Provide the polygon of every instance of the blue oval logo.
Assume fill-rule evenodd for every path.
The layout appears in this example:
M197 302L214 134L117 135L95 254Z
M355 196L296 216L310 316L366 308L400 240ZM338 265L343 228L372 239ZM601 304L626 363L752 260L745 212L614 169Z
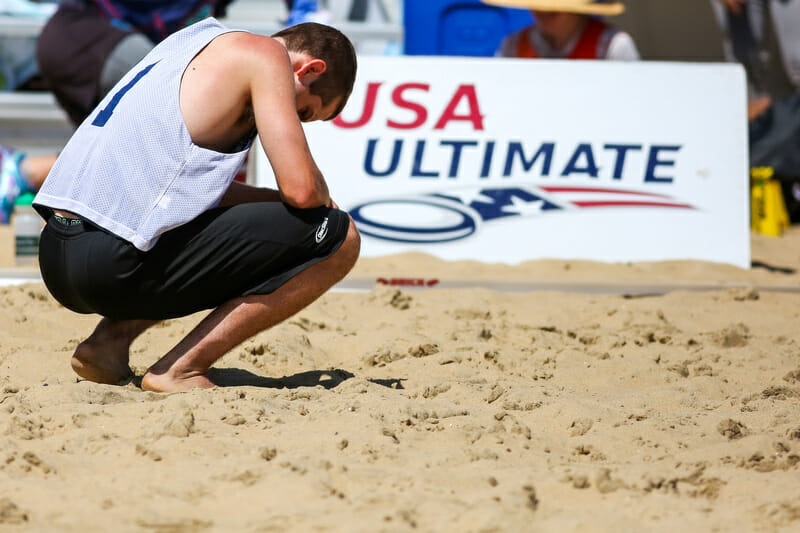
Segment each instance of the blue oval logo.
M362 203L349 211L361 234L389 241L409 243L440 243L462 239L473 234L477 229L480 218L477 213L462 204L443 199L397 198Z

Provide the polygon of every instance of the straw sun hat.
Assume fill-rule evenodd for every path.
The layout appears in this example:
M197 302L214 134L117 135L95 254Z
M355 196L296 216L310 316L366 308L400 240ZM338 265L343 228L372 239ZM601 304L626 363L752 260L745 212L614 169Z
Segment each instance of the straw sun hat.
M622 2L603 0L482 0L484 3L504 7L529 9L531 10L550 11L569 12L593 15L618 15L625 11L625 7Z

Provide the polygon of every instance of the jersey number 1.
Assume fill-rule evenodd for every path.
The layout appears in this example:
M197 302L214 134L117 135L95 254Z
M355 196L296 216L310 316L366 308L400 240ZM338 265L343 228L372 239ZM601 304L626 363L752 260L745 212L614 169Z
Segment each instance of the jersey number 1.
M103 127L111 117L115 108L126 93L152 69L157 63L153 63L143 69L136 74L133 79L121 88L115 93L106 107L99 111L92 123L93 126Z

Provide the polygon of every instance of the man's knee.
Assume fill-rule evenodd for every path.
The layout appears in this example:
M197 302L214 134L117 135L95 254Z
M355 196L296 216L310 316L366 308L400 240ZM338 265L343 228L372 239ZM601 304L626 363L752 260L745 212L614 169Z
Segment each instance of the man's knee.
M341 257L342 262L345 263L348 272L353 267L360 254L360 250L361 240L360 235L352 218L348 214L349 224L345 238L336 255Z

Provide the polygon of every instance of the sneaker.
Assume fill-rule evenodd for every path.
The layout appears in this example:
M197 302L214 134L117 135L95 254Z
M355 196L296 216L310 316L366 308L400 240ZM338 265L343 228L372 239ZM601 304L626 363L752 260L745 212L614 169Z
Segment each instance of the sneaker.
M20 163L24 157L23 153L4 146L0 146L0 221L3 224L8 224L14 209L14 202L20 194L30 191L30 188L21 175L20 167Z

